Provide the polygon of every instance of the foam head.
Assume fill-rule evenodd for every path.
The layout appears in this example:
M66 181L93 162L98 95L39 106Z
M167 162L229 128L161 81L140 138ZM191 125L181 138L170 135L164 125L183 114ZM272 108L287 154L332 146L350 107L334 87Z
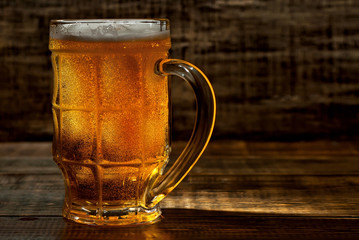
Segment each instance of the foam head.
M107 20L56 20L51 22L50 33L50 38L61 40L84 41L89 41L93 42L100 41L122 41L143 40L162 39L170 36L168 19L152 19L148 20L144 19L131 19L127 20L115 19L109 19Z

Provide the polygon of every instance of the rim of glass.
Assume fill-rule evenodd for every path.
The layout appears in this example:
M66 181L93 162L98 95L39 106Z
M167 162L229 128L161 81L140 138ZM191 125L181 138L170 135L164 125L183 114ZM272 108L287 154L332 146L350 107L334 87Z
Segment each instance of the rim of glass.
M52 25L67 24L80 24L82 23L87 24L96 23L94 24L105 23L128 24L164 24L169 25L169 19L163 18L148 18L150 19L142 18L134 18L132 19L55 19L50 21L51 26Z

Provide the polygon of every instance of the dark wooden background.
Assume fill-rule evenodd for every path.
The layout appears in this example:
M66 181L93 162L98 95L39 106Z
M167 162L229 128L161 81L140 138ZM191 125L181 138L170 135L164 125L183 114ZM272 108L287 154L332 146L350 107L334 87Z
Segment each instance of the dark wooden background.
M0 141L26 141L51 140L52 130L52 121L50 109L50 100L52 76L48 47L48 28L50 19L71 18L142 18L165 17L170 19L173 47L172 56L190 61L202 69L208 76L213 84L218 100L218 116L213 138L263 141L291 141L325 139L343 140L357 140L359 123L359 1L345 0L269 0L187 0L181 1L159 0L90 0L0 0ZM173 139L188 139L193 123L194 105L192 93L183 82L175 79L173 86L174 120Z

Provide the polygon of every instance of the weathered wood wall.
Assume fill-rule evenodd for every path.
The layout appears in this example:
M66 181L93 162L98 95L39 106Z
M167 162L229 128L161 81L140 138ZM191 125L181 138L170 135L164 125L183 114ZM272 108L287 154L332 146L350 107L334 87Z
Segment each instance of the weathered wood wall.
M249 140L277 140L342 139L358 139L359 133L359 1L347 0L269 0L203 0L199 1L191 0L176 1L164 0L130 0L126 1L110 0L39 0L35 1L9 0L0 0L0 140L5 141L36 140L50 140L52 131L50 108L50 97L52 76L48 48L48 27L50 19L67 18L134 18L165 17L170 19L173 45L172 57L186 59L197 65L207 73L214 86L218 102L218 115L214 138L233 138ZM173 85L174 121L173 139L187 138L193 123L194 111L192 92L180 81L175 80Z

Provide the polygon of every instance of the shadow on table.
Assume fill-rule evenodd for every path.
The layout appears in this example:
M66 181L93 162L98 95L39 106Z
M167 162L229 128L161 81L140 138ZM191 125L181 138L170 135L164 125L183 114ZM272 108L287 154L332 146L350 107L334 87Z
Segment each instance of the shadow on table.
M347 240L352 239L359 240L359 216L342 216L338 217L282 214L269 213L233 212L200 210L188 209L164 209L162 220L151 225L144 225L132 227L102 227L90 226L79 224L69 221L64 221L60 216L50 216L8 217L4 216L0 218L0 239L23 239L34 240L45 239L49 240L54 239L66 239L77 240L84 239L88 240L125 239L159 239L163 240L180 239L212 240L217 239L223 240L228 239L286 239L290 240L297 239L343 239Z
M296 239L359 239L359 218L355 217L344 217L333 218L322 216L306 216L279 214L251 213L218 211L186 209L163 209L162 220L151 225L146 225L131 227L96 227L83 225L67 221L62 223L63 228L60 227L60 232L56 239L69 239L73 240L82 239L100 240L113 239L159 239L163 240L180 239L190 240L191 239L219 239L223 240L228 239L287 239L291 240Z
M182 209L163 209L163 214L158 222L148 225L143 225L127 227L109 227L89 226L75 223L71 221L65 220L66 224L63 224L63 228L56 239L127 239L189 239L195 236L196 239L224 239L233 239L238 228L239 213L233 212L210 211L204 210Z

